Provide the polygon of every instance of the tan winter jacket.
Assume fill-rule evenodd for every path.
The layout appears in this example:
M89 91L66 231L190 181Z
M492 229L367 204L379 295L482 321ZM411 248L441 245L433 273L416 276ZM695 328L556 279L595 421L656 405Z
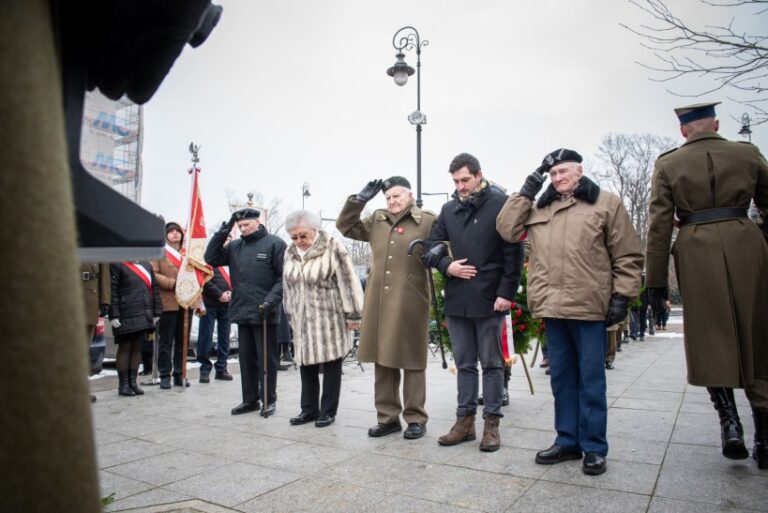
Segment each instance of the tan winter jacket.
M586 177L582 177L573 197L560 198L551 185L540 198L535 208L531 199L513 193L497 217L497 230L506 241L518 241L526 232L531 244L531 252L528 270L528 305L536 318L557 318L595 321L605 319L612 292L631 298L639 291L643 259L639 239L619 197L601 189Z
M160 293L162 302L163 312L176 311L180 308L176 299L175 290L176 279L178 272L178 268L165 257L160 260L155 261L151 261L152 268L160 288Z

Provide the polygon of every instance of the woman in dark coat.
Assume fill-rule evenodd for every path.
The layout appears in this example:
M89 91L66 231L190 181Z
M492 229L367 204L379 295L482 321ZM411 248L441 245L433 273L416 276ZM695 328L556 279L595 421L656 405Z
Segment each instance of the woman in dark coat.
M111 293L110 322L118 349L116 363L119 380L118 394L127 396L142 395L143 391L137 384L138 367L141 360L141 346L147 335L155 331L155 321L162 313L162 305L158 286L150 262L124 262L110 265L111 285Z

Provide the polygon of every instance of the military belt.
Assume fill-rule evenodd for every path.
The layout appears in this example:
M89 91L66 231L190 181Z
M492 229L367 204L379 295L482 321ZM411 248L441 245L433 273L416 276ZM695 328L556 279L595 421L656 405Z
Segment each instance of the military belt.
M82 272L82 280L85 281L96 280L100 277L98 273L88 272Z
M681 217L679 223L680 227L691 224L699 224L724 221L739 218L747 218L747 212L745 208L731 207L723 207L721 208L715 208L707 210L693 212Z

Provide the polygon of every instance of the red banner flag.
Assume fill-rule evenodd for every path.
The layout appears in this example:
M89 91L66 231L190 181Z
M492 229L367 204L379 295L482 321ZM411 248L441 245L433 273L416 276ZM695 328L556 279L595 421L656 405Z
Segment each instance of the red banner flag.
M182 252L183 258L176 281L176 297L178 302L182 307L191 308L198 306L204 284L212 278L213 270L211 266L205 263L204 254L207 243L207 239L202 202L199 189L198 176L201 170L195 165L189 172L192 176L192 190L190 208L190 213L187 224L184 245Z

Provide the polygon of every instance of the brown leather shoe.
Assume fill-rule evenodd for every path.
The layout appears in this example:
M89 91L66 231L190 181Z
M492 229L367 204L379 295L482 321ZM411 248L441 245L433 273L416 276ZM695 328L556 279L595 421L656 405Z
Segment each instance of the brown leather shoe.
M492 452L498 450L500 446L499 425L499 416L491 414L488 414L484 419L484 430L482 439L479 447L480 451L487 452Z
M439 437L438 441L439 445L446 446L456 445L465 441L471 441L476 439L475 424L475 414L468 414L470 415L458 416L456 422L448 434Z

